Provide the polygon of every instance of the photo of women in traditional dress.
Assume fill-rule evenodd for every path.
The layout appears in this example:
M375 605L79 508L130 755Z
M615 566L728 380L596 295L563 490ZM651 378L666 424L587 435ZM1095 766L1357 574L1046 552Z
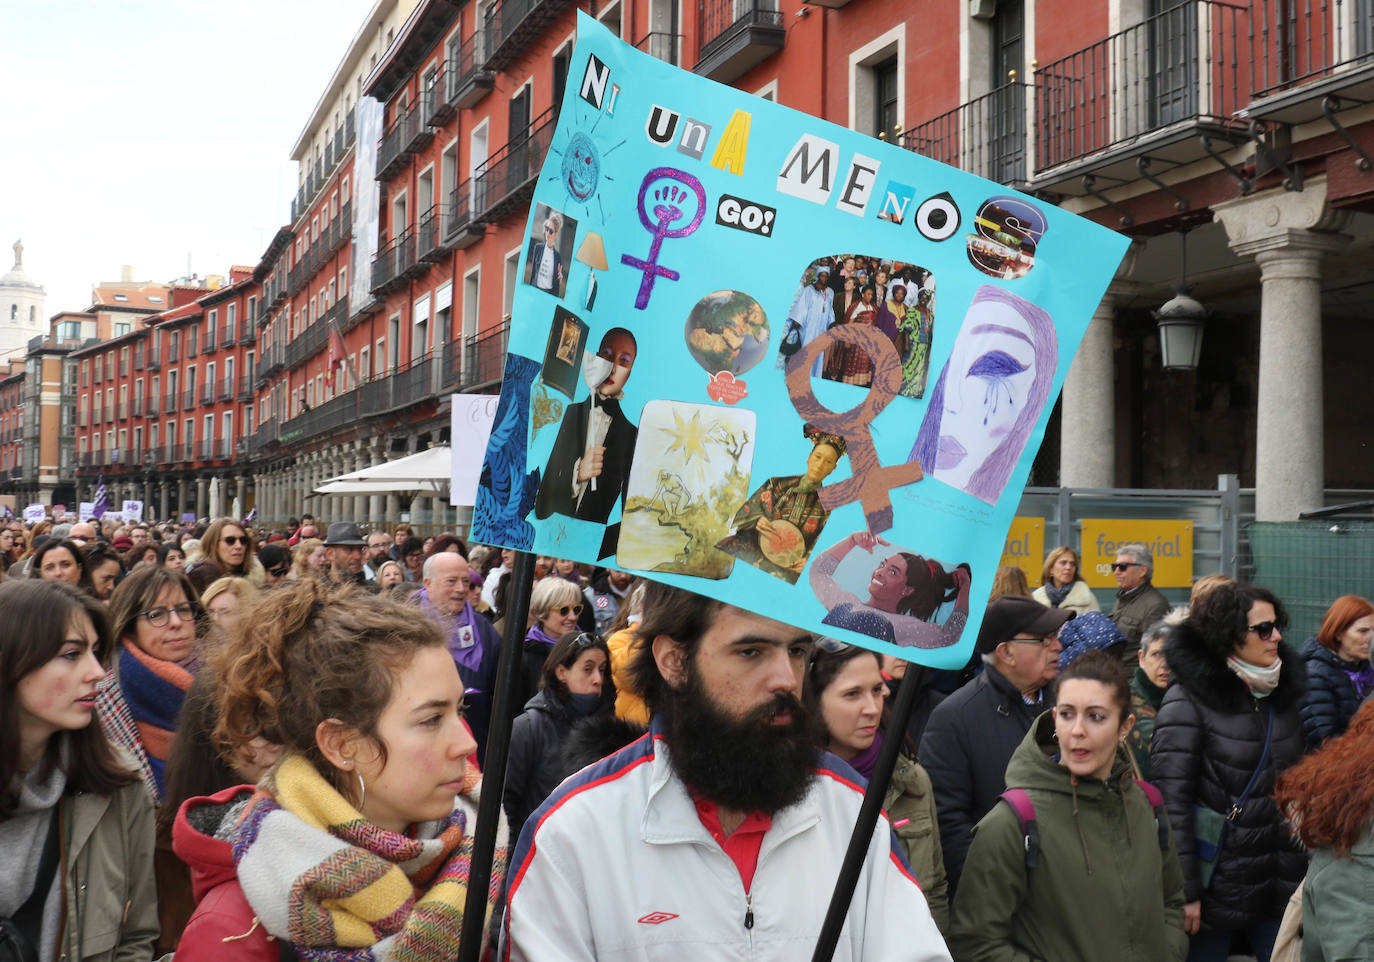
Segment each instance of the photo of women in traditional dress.
M813 260L803 273L787 317L779 349L778 368L786 368L792 357L825 332L846 324L861 324L879 328L893 344L904 366L900 395L921 399L925 392L934 314L934 276L928 269L906 262L877 256L842 253ZM859 346L836 342L812 360L810 376L863 387L871 386L874 374L874 360Z
M828 510L820 503L819 490L846 450L845 440L807 425L802 433L814 445L804 474L769 478L753 492L731 521L729 535L717 543L717 548L791 584L796 583L827 520Z
M962 563L948 570L942 562L903 549L890 553L878 550L893 547L888 541L867 531L853 533L822 553L811 568L809 584L828 612L823 624L858 632L899 646L929 649L951 646L958 641L968 616L968 598L971 581L971 567ZM846 565L847 573L836 572L856 548L878 560L865 584L858 584L852 573L867 569L862 554ZM943 606L953 601L953 608L943 624L933 621Z

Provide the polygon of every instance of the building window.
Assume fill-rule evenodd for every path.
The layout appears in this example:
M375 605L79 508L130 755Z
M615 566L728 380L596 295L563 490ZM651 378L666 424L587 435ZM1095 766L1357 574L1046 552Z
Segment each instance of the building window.
M848 58L850 79L848 117L850 129L872 136L883 134L892 139L896 126L903 124L905 80L905 23L901 23L884 34L851 51Z
M874 85L874 130L891 138L898 122L898 90L899 74L897 58L894 56L873 67Z

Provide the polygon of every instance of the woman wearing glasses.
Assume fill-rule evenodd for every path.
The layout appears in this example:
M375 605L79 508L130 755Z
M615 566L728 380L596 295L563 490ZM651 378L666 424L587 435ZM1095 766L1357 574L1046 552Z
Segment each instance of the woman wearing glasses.
M577 721L596 715L609 715L615 696L608 679L609 653L606 643L597 635L585 632L568 632L552 647L543 665L539 691L526 703L524 712L514 720L503 801L512 839L518 839L523 824L548 795L573 770L564 763L562 748L565 737Z
M164 765L185 695L199 666L197 655L197 619L201 612L196 591L184 574L159 566L143 566L128 576L115 590L110 600L110 622L116 645L113 669L101 683L97 711L108 738L137 758L155 803L161 801L164 785Z
M262 587L266 579L264 570L258 561L252 537L241 525L229 518L222 518L212 522L200 540L204 558L187 571L191 581L198 591L202 591L219 578L229 576L246 578L257 587Z
M578 630L578 618L583 609L583 597L576 586L560 578L546 578L536 583L531 594L529 612L529 625L523 646L521 703L534 696L540 687L546 660L551 650L562 636Z
M1271 798L1278 776L1301 757L1305 745L1299 707L1307 683L1299 654L1281 643L1287 616L1281 601L1267 589L1249 584L1230 584L1217 586L1168 637L1164 646L1172 680L1157 714L1151 749L1151 775L1165 797L1183 872L1185 891L1185 930L1192 936L1189 961L1226 960L1233 933L1244 930L1259 962L1267 962L1289 897L1304 876L1307 858L1285 828L1283 817ZM1207 861L1226 815L1239 809L1221 832L1218 855Z

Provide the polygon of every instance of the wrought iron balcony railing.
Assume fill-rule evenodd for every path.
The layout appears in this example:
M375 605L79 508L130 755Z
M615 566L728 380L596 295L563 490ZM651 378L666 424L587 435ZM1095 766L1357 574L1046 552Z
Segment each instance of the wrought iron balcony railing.
M1221 133L1249 98L1241 62L1247 27L1247 8L1216 0L1188 0L1037 70L1035 75L1037 131L1036 168L1041 171L1117 148L1134 147L1141 153L1166 130L1174 128L1189 137L1197 126L1210 125Z
M899 139L901 146L927 157L1009 186L1024 185L1028 178L1027 164L1028 152L1026 83L1009 83L904 132Z

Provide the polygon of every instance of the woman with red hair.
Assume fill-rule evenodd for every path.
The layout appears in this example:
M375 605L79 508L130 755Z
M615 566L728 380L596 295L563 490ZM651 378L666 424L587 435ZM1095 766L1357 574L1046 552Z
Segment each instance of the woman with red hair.
M1304 644L1302 651L1308 671L1308 690L1301 703L1301 715L1308 749L1314 748L1326 739L1343 733L1362 700L1374 687L1374 669L1370 662L1370 644L1374 631L1374 605L1362 597L1347 595L1339 598L1330 606L1317 633Z
M1303 888L1303 960L1370 959L1370 932L1374 930L1374 904L1367 895L1374 885L1374 840L1370 835L1374 809L1374 781L1368 777L1369 762L1374 750L1374 708L1367 704L1354 715L1345 734L1331 739L1284 774L1277 783L1275 800L1288 819L1297 838L1313 852Z

